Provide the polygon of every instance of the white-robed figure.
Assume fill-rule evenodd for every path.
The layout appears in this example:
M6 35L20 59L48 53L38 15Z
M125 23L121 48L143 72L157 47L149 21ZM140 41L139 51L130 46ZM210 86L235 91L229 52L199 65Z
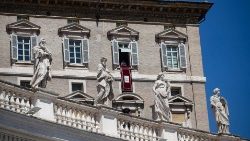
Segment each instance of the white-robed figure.
M41 39L38 46L33 47L34 63L34 74L32 79L30 83L32 89L36 89L39 87L45 88L47 84L47 81L50 81L52 77L51 74L51 68L52 56L51 52L47 49L46 44L46 40L43 38L41 38Z
M220 90L219 88L215 88L213 91L213 96L211 96L210 101L216 117L217 127L218 125L218 133L229 133L229 114L227 102L224 98L220 96Z
M98 68L97 79L98 83L97 88L98 94L96 99L95 100L95 104L103 104L108 105L111 100L113 99L114 95L112 89L112 83L114 79L113 78L113 77L109 71L106 67L107 58L102 57L100 61L102 62L99 65L98 63Z
M170 84L167 80L167 82L164 81L164 75L165 74L161 73L157 76L157 79L154 84L153 88L154 94L154 105L155 109L156 119L157 120L169 121L171 116L170 115L170 110L168 101L170 90Z

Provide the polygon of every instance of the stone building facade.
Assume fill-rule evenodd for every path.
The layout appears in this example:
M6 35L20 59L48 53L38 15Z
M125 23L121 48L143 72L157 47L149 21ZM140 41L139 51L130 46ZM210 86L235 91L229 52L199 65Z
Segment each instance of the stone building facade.
M96 84L97 66L100 62L100 58L104 56L108 60L107 65L115 79L113 83L114 98L112 103L108 106L113 110L123 112L125 108L130 110L130 115L143 118L150 120L154 120L153 107L154 103L152 87L158 73L162 71L171 84L171 93L169 101L172 114L171 122L182 126L200 130L209 131L205 87L206 79L203 72L199 27L212 3L204 2L174 1L136 0L129 0L125 1L115 0L104 0L100 1L90 0L65 0L61 1L53 0L17 0L9 1L5 0L0 2L0 53L0 75L1 83L10 83L16 87L30 91L29 84L33 74L33 63L32 48L37 44L42 37L46 39L48 48L52 54L52 74L53 78L44 90L56 95L56 98L93 105L93 100L97 95ZM122 93L121 86L120 63L124 60L132 69L133 89L133 93Z

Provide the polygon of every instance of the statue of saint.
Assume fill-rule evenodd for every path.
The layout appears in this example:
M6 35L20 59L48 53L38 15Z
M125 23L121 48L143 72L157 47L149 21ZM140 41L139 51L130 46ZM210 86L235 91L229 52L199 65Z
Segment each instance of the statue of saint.
M165 74L161 73L157 76L157 79L153 87L154 95L155 93L154 100L154 105L155 109L156 119L157 120L169 121L170 119L170 110L168 100L169 95L170 91L170 84L167 80L167 82L164 81L164 75Z
M39 87L45 88L47 84L47 81L50 81L52 77L51 74L51 68L52 56L51 52L47 49L46 44L46 40L43 38L41 38L41 39L38 46L33 47L34 61L34 74L32 79L30 83L32 89L36 89Z
M211 96L210 101L213 109L215 113L217 125L218 127L218 133L229 133L229 120L228 116L229 116L228 106L226 101L225 98L221 97L220 94L220 90L219 88L215 88L213 91L213 96Z
M113 77L109 71L106 67L107 58L102 57L100 61L101 61L101 64L98 64L98 70L97 79L98 83L97 88L98 94L96 99L95 100L95 104L103 104L108 105L111 100L113 99L114 95L112 89L112 83L114 79L113 78Z

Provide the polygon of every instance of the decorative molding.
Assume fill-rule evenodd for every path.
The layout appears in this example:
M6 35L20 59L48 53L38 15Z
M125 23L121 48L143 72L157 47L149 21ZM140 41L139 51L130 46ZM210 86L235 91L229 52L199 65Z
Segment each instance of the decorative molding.
M126 38L138 40L139 38L139 32L125 25L121 25L121 26L115 28L107 32L109 33L107 33L108 39L112 40L112 38Z
M182 42L186 42L187 38L187 35L180 32L172 28L168 28L170 29L167 29L155 35L155 41L159 43L162 41L173 41Z
M25 20L22 20L15 22L7 25L6 28L7 33L11 34L12 32L23 31L33 32L37 34L37 36L40 32L40 29L41 27L29 21Z
M90 34L90 29L87 28L78 24L79 23L73 23L68 25L67 25L58 29L58 33L60 36L65 35L79 35L84 37L85 36L89 38Z
M89 104L94 105L94 98L91 96L79 90L78 91L72 92L73 93L67 95L63 97L60 97L60 98L68 101L72 101L80 104L82 103L86 103Z

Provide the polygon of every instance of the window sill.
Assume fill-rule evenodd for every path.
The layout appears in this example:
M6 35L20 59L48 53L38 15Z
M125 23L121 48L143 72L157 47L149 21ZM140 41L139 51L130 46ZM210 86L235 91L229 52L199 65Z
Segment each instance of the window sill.
M185 69L179 69L181 68L175 69L170 69L164 68L164 71L167 72L185 72Z
M13 64L16 66L32 66L33 64L33 62L29 61L18 61Z
M88 70L88 64L87 63L85 64L69 64L64 68L67 69L75 69Z
M133 72L138 72L138 69L134 69L136 68L134 67L130 67L130 70ZM120 66L113 69L115 71L120 71ZM137 68L139 67L137 66L135 67Z

